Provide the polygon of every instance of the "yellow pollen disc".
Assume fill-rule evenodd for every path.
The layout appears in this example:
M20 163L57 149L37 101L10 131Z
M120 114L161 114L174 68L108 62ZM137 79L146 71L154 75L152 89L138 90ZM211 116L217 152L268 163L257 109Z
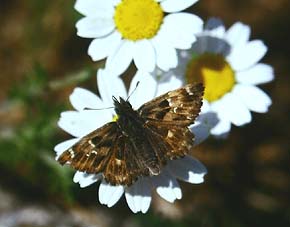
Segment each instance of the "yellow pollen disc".
M122 35L124 39L132 40L134 41L144 39L148 39L154 37L158 32L163 20L164 15L162 9L159 4L154 0L122 0L116 7L114 17L115 23L118 30Z
M115 115L112 120L112 122L116 122L119 118L119 116L117 115Z
M235 83L235 75L233 70L229 64L221 54L215 54L206 53L192 59L192 61L188 65L186 73L186 79L188 83L198 82L202 82L204 84L205 88L204 98L208 101L211 102L215 101L219 99L227 93L232 90Z

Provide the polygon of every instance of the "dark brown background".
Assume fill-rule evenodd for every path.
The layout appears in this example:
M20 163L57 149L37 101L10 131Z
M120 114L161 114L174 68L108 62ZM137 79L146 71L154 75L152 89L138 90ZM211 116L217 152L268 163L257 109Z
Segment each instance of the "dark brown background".
M268 114L254 114L252 123L241 128L234 127L228 139L221 141L211 139L197 148L192 154L202 161L207 166L209 171L204 184L196 186L182 183L183 199L172 205L161 200L156 196L148 215L132 215L123 199L113 208L109 209L97 203L97 185L82 190L76 186L69 186L73 199L66 200L63 195L65 191L51 189L57 178L47 177L47 172L39 173L37 165L26 160L34 160L34 156L25 154L23 159L14 158L18 148L27 145L21 134L15 135L21 127L33 131L40 130L49 123L50 127L49 140L38 134L29 140L35 143L29 152L36 155L43 150L51 157L53 145L69 137L54 126L59 112L70 107L68 103L68 96L75 86L83 86L93 91L95 87L95 70L98 64L92 62L87 54L87 48L90 40L77 37L74 25L80 16L73 9L74 1L60 0L56 1L40 0L17 1L13 0L0 0L0 7L0 131L0 165L0 227L12 219L11 226L113 226L117 225L126 226L198 226L211 227L290 226L290 218L289 193L290 189L289 166L289 148L290 66L290 30L289 24L290 0L202 0L188 10L205 19L212 16L222 18L228 27L236 21L241 21L252 26L252 39L262 39L270 50L262 61L275 67L275 81L262 87L272 97L273 103ZM46 81L40 92L36 87L24 87L21 94L17 93L22 101L15 104L11 96L15 87L24 86L31 76L40 68L47 76ZM49 111L40 111L35 103L44 104ZM35 115L35 119L53 119L36 124L31 120ZM4 146L12 137L16 148L10 144L9 150ZM89 69L83 78L79 74L84 68ZM9 165L10 159L17 164ZM31 94L36 94L37 98L31 98ZM54 85L60 81L60 86ZM31 126L26 125L31 121Z

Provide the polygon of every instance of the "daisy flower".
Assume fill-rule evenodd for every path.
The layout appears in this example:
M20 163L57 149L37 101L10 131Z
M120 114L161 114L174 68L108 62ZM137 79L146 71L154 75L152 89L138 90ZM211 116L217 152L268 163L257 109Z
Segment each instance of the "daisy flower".
M75 9L85 16L76 23L77 34L81 37L94 39L89 46L88 53L95 62L107 57L106 68L111 70L113 74L119 75L125 71L133 60L137 68L143 71L152 72L156 65L165 71L177 66L177 54L176 49L189 49L196 38L194 34L201 31L203 22L199 17L189 13L180 12L197 2L199 0L76 0Z
M250 33L250 27L242 23L238 22L231 26L227 31L221 21L216 19L210 19L205 26L204 31L197 35L197 40L189 51L179 51L179 63L178 67L164 74L165 78L174 75L181 79L185 83L191 83L195 81L202 81L205 87L204 104L203 102L202 113L209 112L217 114L218 121L210 130L211 134L218 136L226 135L231 130L231 124L238 126L251 122L251 115L250 111L261 113L266 113L271 104L271 100L269 96L255 85L257 85L272 81L274 77L273 68L270 66L259 62L267 52L267 48L261 40L255 40L249 41ZM202 121L207 122L208 118L204 117Z
M135 213L139 212L146 213L149 208L152 199L151 195L153 188L164 199L169 202L173 202L177 199L181 199L182 192L177 180L178 179L194 184L198 184L203 182L206 169L202 163L188 155L181 159L169 161L167 165L163 169L160 175L151 177L143 177L138 179L134 184L129 187L120 185L116 186L109 185L103 178L101 174L88 174L84 172L76 172L73 179L75 183L79 183L80 187L86 187L98 181L100 182L99 191L99 202L110 207L117 203L124 193L129 208ZM80 88L76 88L70 96L70 101L72 105L76 110L63 112L58 123L59 127L70 134L75 138L60 143L55 148L58 157L67 149L77 142L79 139L113 119L116 114L113 109L93 110L113 106L112 96L120 96L124 98L128 96L124 83L119 77L113 79L108 76L106 71L100 69L97 74L98 88L100 97L85 89ZM135 109L155 97L155 96L173 89L177 86L181 86L180 81L173 78L167 83L157 86L157 82L150 74L146 75L138 71L131 83L129 93L130 95L139 80L139 85L130 98L130 102ZM203 134L196 137L203 140L207 135Z

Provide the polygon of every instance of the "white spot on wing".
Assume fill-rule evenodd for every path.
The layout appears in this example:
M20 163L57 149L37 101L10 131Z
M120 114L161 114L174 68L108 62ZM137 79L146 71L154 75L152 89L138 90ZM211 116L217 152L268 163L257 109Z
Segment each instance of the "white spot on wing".
M88 142L92 147L95 147L95 143L94 145L90 139Z
M117 159L115 159L117 165L121 165L121 160Z
M173 133L171 130L168 130L167 138L168 136L168 138L172 138L174 134Z
M193 95L192 90L191 92L190 87L187 87L185 88L187 92L189 95Z
M75 153L72 148L68 150L72 159L75 157Z
M171 98L168 98L167 100L170 107L172 107L172 102Z

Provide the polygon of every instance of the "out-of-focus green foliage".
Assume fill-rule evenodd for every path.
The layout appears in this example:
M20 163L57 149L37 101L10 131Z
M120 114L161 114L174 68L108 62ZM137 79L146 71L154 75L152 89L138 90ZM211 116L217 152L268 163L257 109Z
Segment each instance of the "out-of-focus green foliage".
M72 187L71 172L66 168L62 168L54 159L54 153L53 148L57 141L58 129L56 123L60 112L64 109L64 105L58 104L51 105L52 98L48 86L48 76L44 69L38 64L36 64L33 71L27 75L25 80L12 88L9 102L16 103L23 115L22 122L13 129L12 135L7 138L0 140L0 165L6 170L8 175L15 176L16 180L15 185L18 180L23 181L30 185L32 192L34 187L39 188L44 194L55 195L68 201L72 199L71 188Z

